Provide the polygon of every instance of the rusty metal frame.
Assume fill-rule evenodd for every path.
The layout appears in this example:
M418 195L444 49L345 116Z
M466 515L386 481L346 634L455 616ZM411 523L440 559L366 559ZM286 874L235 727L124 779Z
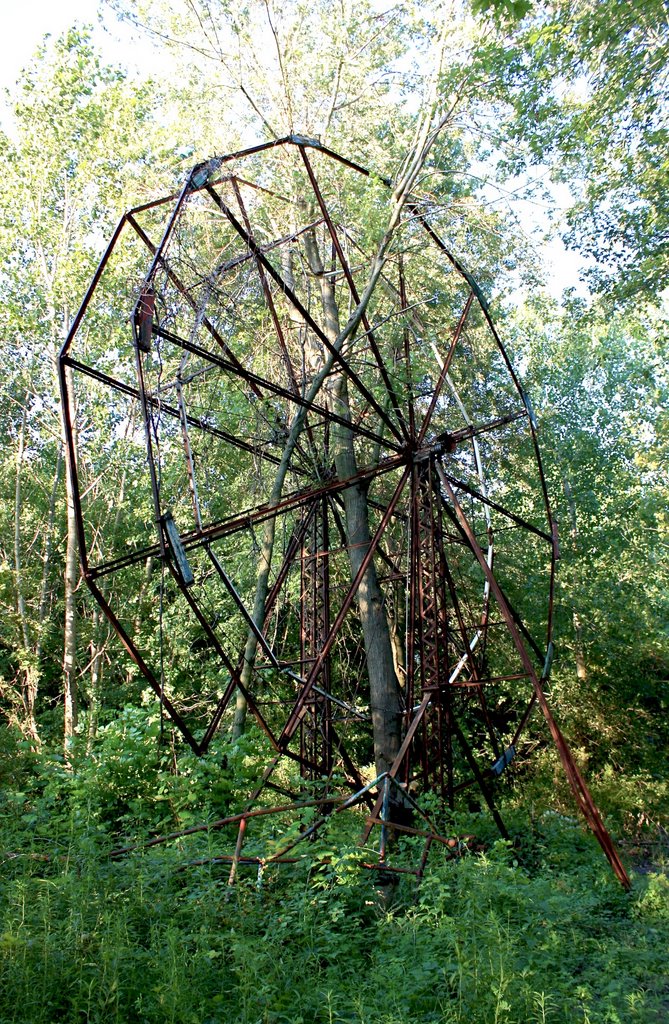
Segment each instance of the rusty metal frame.
M493 798L493 780L507 768L535 707L540 707L578 805L623 886L630 881L547 702L544 690L552 663L555 577L559 546L538 444L536 419L476 281L447 246L418 199L408 202L409 217L436 261L447 263L463 289L459 317L444 327L445 353L430 372L428 394L421 394L425 350L414 338L409 256L399 250L384 274L392 314L377 321L365 310L356 344L334 345L309 302L276 266L277 257L309 231L321 231L331 251L331 270L354 309L362 291L346 251L353 234L333 213L322 180L334 161L341 173L370 178L369 170L310 139L294 135L211 160L192 169L179 192L136 207L122 216L94 275L58 359L64 430L83 578L135 665L191 748L200 755L208 749L240 692L269 744L268 764L243 813L153 841L236 825L234 851L216 858L230 865L230 883L243 865L291 861L297 845L317 832L331 813L367 805L363 843L380 830L379 856L370 869L423 874L432 844L453 848L420 808L419 792L436 789L450 808L464 789L477 786L502 835L508 835ZM77 381L85 379L140 405L156 540L92 563L76 432ZM356 701L352 679L339 691L344 672L334 653L346 646L343 630L354 629L359 584L374 559L387 565L386 585L398 587L406 602L403 740L391 768L366 782L355 737L370 715ZM237 389L248 410L271 401L303 420L290 467L293 490L206 522L199 471L198 438L273 470L285 458L269 436L262 442L191 408L183 369L190 358L219 374L221 386ZM109 592L108 579L152 559L158 563L228 679L199 735L164 685L162 673L132 635ZM270 372L234 348L180 270L176 256L180 227L195 201L221 218L242 250L214 267L217 282L243 268L257 281L281 371ZM135 378L132 384L78 353L85 323L95 316L95 295L126 232L149 258L130 313ZM509 598L496 570L493 520L542 544L547 571L544 639L537 640ZM267 597L263 622L256 621L217 547L268 523L287 532ZM479 445L494 442L512 425L530 439L541 521L522 514L487 486ZM253 203L244 198L263 193L289 204L266 180L254 180L254 160L293 160L312 196L316 218L270 239L254 225ZM513 403L504 411L472 418L452 375L471 331L482 331L503 365ZM293 320L328 354L333 370L347 381L359 410L353 418L340 415L326 399L307 394L305 370L297 365L282 306L287 303ZM340 508L343 492L355 484L370 489L371 539L354 579L342 586L336 556L347 544ZM192 513L192 527L179 528L163 500L161 450L164 423L178 428ZM316 806L321 814L301 835L267 857L243 854L252 820ZM222 587L234 618L255 642L252 684L243 684L244 650L235 646L206 603L209 574ZM337 479L330 450L331 431L348 429L360 451L369 444L377 453L347 479ZM511 734L501 737L494 723L496 685L527 686ZM283 656L271 637L281 628L282 605L297 585L298 638ZM195 317L189 336L159 319L156 288L163 280L183 316ZM392 864L392 830L425 839L417 868ZM172 402L166 399L157 376L155 355L161 367L164 354L180 354ZM301 781L294 793L276 775L285 759L296 765ZM391 366L383 352L386 319L400 324ZM391 808L399 803L424 821L420 829L399 820ZM500 630L512 655L495 668L495 651ZM157 244L143 218L160 216L166 213ZM259 804L272 790L290 795L289 804ZM452 397L461 425L440 422ZM394 554L385 540L403 533L407 539ZM462 473L461 452L473 461L473 476ZM478 748L471 735L473 721L484 740ZM475 598L466 574L481 580ZM264 675L278 679L275 690L260 682Z

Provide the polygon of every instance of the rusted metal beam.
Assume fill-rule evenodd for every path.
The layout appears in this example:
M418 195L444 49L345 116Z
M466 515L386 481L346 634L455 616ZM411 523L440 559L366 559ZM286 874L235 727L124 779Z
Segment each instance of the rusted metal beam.
M366 257L349 224L329 208L309 150L366 179L369 170L309 138L294 134L196 165L176 194L140 205L120 219L59 355L59 367L67 454L82 569L88 586L139 670L194 751L206 752L237 692L242 692L268 743L268 760L246 812L174 835L237 825L232 852L213 859L229 864L231 885L243 864L296 863L293 848L320 829L329 815L365 803L370 810L363 838L380 828L379 864L364 862L371 870L424 875L430 846L454 842L438 834L415 798L419 788L438 789L450 805L467 788L477 786L504 836L506 832L492 794L493 778L507 768L536 705L544 715L577 802L624 886L630 882L543 694L552 655L555 573L559 545L538 446L536 417L497 332L482 289L438 235L425 204L410 196L406 209L413 239L421 232L425 246L397 253L394 270L383 278L383 320L372 325L366 311L356 337L343 346L321 327L312 294L276 269L273 254L298 245L306 232L320 230L331 247L329 269L340 308L358 308L357 269L347 256ZM75 385L82 374L141 407L157 541L92 566L88 545L96 502L83 504L77 454ZM140 651L101 581L153 558L171 573L170 594L197 626L197 638L224 673L224 683L199 740L170 689ZM385 599L407 607L405 636L398 638L397 663L405 666L403 735L390 770L371 782L364 780L359 750L374 737L357 676L365 679L355 607L358 586L376 554L389 569L379 580ZM135 383L119 379L72 351L120 240L127 228L150 255L129 317L134 333ZM505 593L502 561L494 561L496 547L530 536L547 583L543 649ZM523 434L530 443L538 522L530 521L511 489L501 502L490 496L476 439L486 434L490 444L516 441ZM412 352L412 326L423 304L424 254L447 265L448 280L457 280L465 308L444 314L437 327L448 347L429 370L422 351ZM256 622L235 582L245 572L230 567L218 546L273 522L275 566L261 621ZM466 330L473 317L492 354L491 372L507 374L502 403L470 415L458 389L467 388L473 333ZM258 228L254 202L265 194L289 207L281 191L288 164L319 215L286 234ZM351 583L344 562L348 543L341 510L343 492L354 485L366 491L374 536ZM244 845L253 817L297 815L302 807L318 807L318 816L297 836L286 836L268 857L246 855ZM201 266L182 275L174 242L191 222L190 211L215 219L219 238ZM273 419L282 427L296 415L303 430L293 451L281 494L263 501L263 471L286 468ZM242 310L250 295L263 311L261 330L252 338L227 332L235 285ZM332 468L338 430L350 431L355 440L356 472L340 481ZM416 869L391 863L394 833L421 836L425 841ZM223 475L245 460L254 473L255 498L246 511L234 504L238 489ZM207 447L227 457L210 467L214 487L230 490L207 524L203 519L206 490ZM236 408L233 423L191 414L221 404L211 398L220 382ZM260 808L257 799L299 787L314 787L320 798ZM318 374L298 345L307 334L322 358L322 392L307 398L310 374ZM243 650L239 651L239 631L255 638L259 653L248 684L242 684ZM350 418L337 409L333 382L347 378L354 403ZM458 478L464 444L475 461L479 487ZM164 487L165 461L188 486L186 515L174 484ZM301 780L289 785L272 775L287 759L300 769ZM276 294L284 295L300 337L288 337ZM279 174L253 181L255 159L273 160ZM161 240L155 245L143 224L143 214L156 210ZM514 713L494 707L496 690L514 691ZM162 380L163 360L180 362L174 380ZM348 630L354 642L348 666L340 656ZM399 807L421 822L392 821ZM183 372L191 356L197 369Z

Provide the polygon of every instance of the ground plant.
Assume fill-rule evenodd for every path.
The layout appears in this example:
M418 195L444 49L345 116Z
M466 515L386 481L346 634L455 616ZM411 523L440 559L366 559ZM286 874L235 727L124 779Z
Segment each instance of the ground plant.
M79 25L42 43L0 109L0 349L0 1024L664 1024L669 1018L669 560L669 436L667 187L669 23L666 0L397 0L312 0L102 0L99 6L146 46L137 74L104 57L96 30ZM432 844L422 877L367 868L380 856L376 832L361 846L364 811L336 814L284 864L256 863L289 835L297 841L316 819L310 806L285 819L254 818L244 846L257 861L229 868L236 828L209 826L242 811L269 759L263 737L240 694L201 758L186 745L84 587L54 364L122 211L153 204L211 158L291 135L339 152L372 170L370 190L349 193L356 212L355 273L372 282L364 251L403 262L391 209L412 228L417 210L401 182L447 225L447 244L473 275L531 399L561 553L552 616L556 642L547 695L633 882L626 893L574 808L558 758L536 712L494 792L510 838L501 835L478 794L450 809L432 792L423 794L424 808L451 845ZM82 329L80 343L100 373L72 419L82 443L78 469L97 524L87 537L95 560L116 543L119 556L145 534L155 538L155 510L139 483L148 474L143 423L129 391L115 403L100 399L102 377L118 372L120 340L132 347L132 313L147 266L123 248L99 307L97 333ZM229 683L172 601L159 555L149 555L118 581L102 579L103 599L123 611L142 656L175 675L195 721ZM310 303L350 316L329 244L317 252L291 244L280 271L298 281ZM250 458L245 474L233 463L207 468L206 487L214 519L223 498L239 511L265 495L267 470ZM509 595L534 629L547 582L531 569L531 551L510 527ZM543 242L516 205L519 195L585 264L581 282L564 287L543 260ZM294 177L257 192L261 233L291 237L284 199L304 200ZM227 552L239 590L262 611L260 532ZM365 688L373 645L348 623L338 639L352 698ZM243 358L271 359L256 337L272 328L258 287L234 339ZM395 641L405 606L388 587L374 611L398 685L404 664ZM523 461L503 445L490 452L496 485L524 495ZM424 839L405 833L391 838L390 855L399 867L416 867ZM283 628L300 645L299 580L286 586ZM228 394L225 428L240 432L257 403ZM271 780L286 792L309 792L293 761ZM375 777L374 750L353 731L365 779ZM351 578L343 515L336 588ZM368 307L381 322L398 294L381 290ZM201 253L203 226L195 222L179 253ZM213 252L224 237L217 213L205 226ZM300 323L283 311L289 343L303 346ZM474 391L498 393L496 378L472 375ZM420 282L434 288L432 261L424 250ZM418 314L408 321L415 349L425 333ZM160 353L148 351L163 402ZM284 445L285 424L275 419L272 443ZM179 489L166 458L163 486ZM376 507L360 483L360 506ZM232 638L242 649L248 622ZM192 389L205 396L206 375Z
M146 727L133 708L104 735L98 750L68 765L55 757L14 750L4 752L0 1021L27 1024L86 1021L281 1024L352 1022L407 1024L414 1022L602 1022L663 1022L669 1002L665 955L669 938L669 848L661 830L638 822L626 842L627 860L636 864L630 894L621 889L592 837L562 808L535 809L510 791L504 809L512 840L502 841L485 812L441 813L443 827L470 838L471 849L454 859L435 850L420 885L408 874L392 880L360 866L366 852L356 845L362 819L338 817L293 865L240 868L235 884L229 885L229 865L215 860L224 843L216 830L150 849L140 844L149 836L218 816L230 800L220 773L221 747L201 762L184 752L176 775L172 750L156 721ZM396 856L410 858L412 838L398 841ZM111 856L122 843L139 844L132 854ZM17 758L22 767L19 784L7 782L8 761L15 780ZM621 832L632 829L633 817L622 812ZM254 756L251 742L233 769Z

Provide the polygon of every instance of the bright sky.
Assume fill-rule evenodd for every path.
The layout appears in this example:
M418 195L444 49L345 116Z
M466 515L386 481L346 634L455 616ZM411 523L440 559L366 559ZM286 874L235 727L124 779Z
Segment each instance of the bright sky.
M97 0L30 0L0 0L0 86L11 87L15 82L22 67L26 65L45 33L59 34L76 20L91 23L97 23Z
M138 60L140 47L148 48L146 42L135 38L128 27L119 24L111 12L105 11L104 21L108 32L99 23L98 0L0 0L0 89L13 87L21 70L30 60L46 33L57 36L75 23L93 25L94 36L108 60L128 65L133 59Z
M58 35L74 23L93 24L96 41L107 59L128 66L140 63L141 54L145 54L150 45L127 27L119 24L110 12L104 13L108 32L99 24L98 0L0 0L0 90L12 87L23 67L27 64L45 34ZM565 286L578 286L578 270L582 263L574 252L567 254L559 241L555 240L542 247L544 258L553 265L553 278L550 289L557 297ZM517 207L517 213L526 230L531 231L532 222L542 221L539 209L521 201ZM0 103L0 124L4 120ZM556 196L556 205L560 206L560 199Z

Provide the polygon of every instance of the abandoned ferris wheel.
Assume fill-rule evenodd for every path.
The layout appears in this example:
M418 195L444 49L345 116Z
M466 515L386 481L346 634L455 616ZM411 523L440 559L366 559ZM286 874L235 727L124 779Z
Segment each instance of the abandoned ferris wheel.
M249 787L246 809L223 822L238 829L232 865L240 863L245 830L252 816L305 806L305 793L321 817L271 854L278 861L332 812L366 803L366 837L376 825L382 832L380 864L388 869L387 827L426 838L420 873L432 841L441 839L421 807L421 794L436 790L452 808L462 792L477 789L505 835L494 797L495 780L512 767L535 707L544 717L577 803L623 885L628 878L545 698L551 666L557 533L541 464L534 413L494 325L481 289L443 242L439 209L429 195L411 197L371 290L368 277L389 197L387 184L312 140L292 136L194 167L180 192L136 208L121 218L59 357L66 434L83 578L161 706L196 753L206 752L218 730L235 733L252 721L268 749L263 773ZM113 510L96 486L101 464L119 486ZM91 454L87 416L103 421L108 444ZM400 804L412 810L414 823L396 812Z

